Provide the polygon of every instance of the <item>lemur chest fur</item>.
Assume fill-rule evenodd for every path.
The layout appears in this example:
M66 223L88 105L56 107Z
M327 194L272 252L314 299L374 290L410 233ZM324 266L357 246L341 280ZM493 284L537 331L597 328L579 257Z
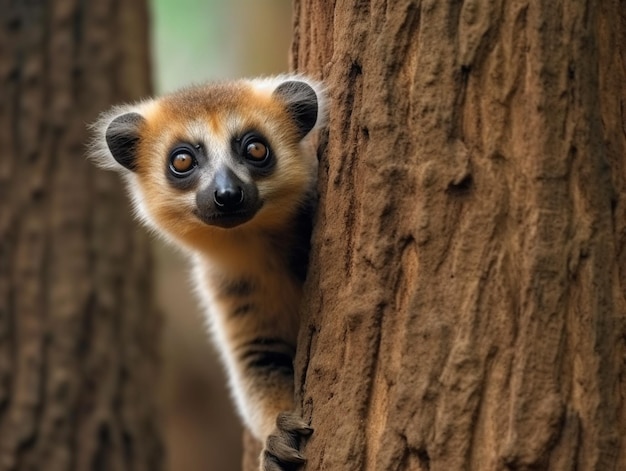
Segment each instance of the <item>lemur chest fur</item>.
M294 224L291 228L293 232L286 237L279 234L263 233L241 235L231 240L227 247L221 247L218 254L197 254L194 260L199 269L197 282L199 289L211 290L213 303L217 308L214 315L219 316L218 322L230 324L229 329L239 334L243 330L273 331L278 336L293 340L295 349L295 338L298 326L298 317L302 292L303 275L306 269L310 230L299 228Z

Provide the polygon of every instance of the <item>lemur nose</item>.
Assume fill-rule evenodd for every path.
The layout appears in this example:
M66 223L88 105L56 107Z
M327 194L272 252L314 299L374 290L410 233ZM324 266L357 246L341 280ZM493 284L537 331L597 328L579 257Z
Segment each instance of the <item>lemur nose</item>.
M213 196L215 204L222 210L227 211L237 209L244 202L244 194L242 188L239 186L229 186L216 189Z

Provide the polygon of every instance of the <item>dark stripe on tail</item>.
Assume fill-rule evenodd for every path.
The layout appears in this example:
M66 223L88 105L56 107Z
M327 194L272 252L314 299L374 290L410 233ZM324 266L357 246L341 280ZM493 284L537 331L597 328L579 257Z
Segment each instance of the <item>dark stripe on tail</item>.
M222 296L229 297L245 297L251 295L256 289L256 284L253 278L239 278L237 279L225 279L220 282L219 291Z
M266 337L257 337L238 348L240 352L239 359L247 369L264 370L268 372L276 371L284 374L293 375L293 358L295 354L295 347L280 338Z
M233 317L238 317L246 315L252 311L256 309L255 305L251 303L244 303L234 308L231 313Z
M247 369L264 370L267 372L278 372L285 375L293 376L294 370L293 363L293 359L291 355L286 353L269 351L251 351L246 353L245 358L241 358L244 364Z

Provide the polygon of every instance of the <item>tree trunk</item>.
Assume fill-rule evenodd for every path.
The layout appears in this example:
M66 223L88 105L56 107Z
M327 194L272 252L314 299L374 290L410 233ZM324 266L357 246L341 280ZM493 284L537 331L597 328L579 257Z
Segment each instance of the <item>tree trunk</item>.
M150 92L146 2L56 0L38 1L2 1L0 5L0 236L0 471L33 470L161 470L161 449L156 427L155 396L159 321L151 300L151 268L146 236L136 230L118 176L99 170L84 157L89 133L86 126L114 102L133 100Z
M472 1L320 2L301 0L295 6L294 69L325 79L330 91L330 118L320 171L320 198L296 368L296 393L315 432L304 449L308 470L626 470L626 372L624 364L626 330L626 8L621 1Z

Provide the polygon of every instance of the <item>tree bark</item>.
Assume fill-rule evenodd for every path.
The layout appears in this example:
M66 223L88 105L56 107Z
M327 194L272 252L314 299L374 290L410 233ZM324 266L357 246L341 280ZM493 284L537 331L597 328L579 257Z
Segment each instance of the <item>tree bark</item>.
M150 92L146 2L56 0L38 1L0 1L0 205L0 470L161 470L161 447L157 432L156 395L159 319L151 301L150 259L145 235L136 230L118 176L101 171L86 160L87 124L115 102L134 100Z
M305 448L308 470L626 470L625 348L626 284L626 9L624 2L479 0L467 1L326 2L296 1L293 68L326 80L330 94L328 131L320 166L320 198L296 367L296 393L315 431Z

